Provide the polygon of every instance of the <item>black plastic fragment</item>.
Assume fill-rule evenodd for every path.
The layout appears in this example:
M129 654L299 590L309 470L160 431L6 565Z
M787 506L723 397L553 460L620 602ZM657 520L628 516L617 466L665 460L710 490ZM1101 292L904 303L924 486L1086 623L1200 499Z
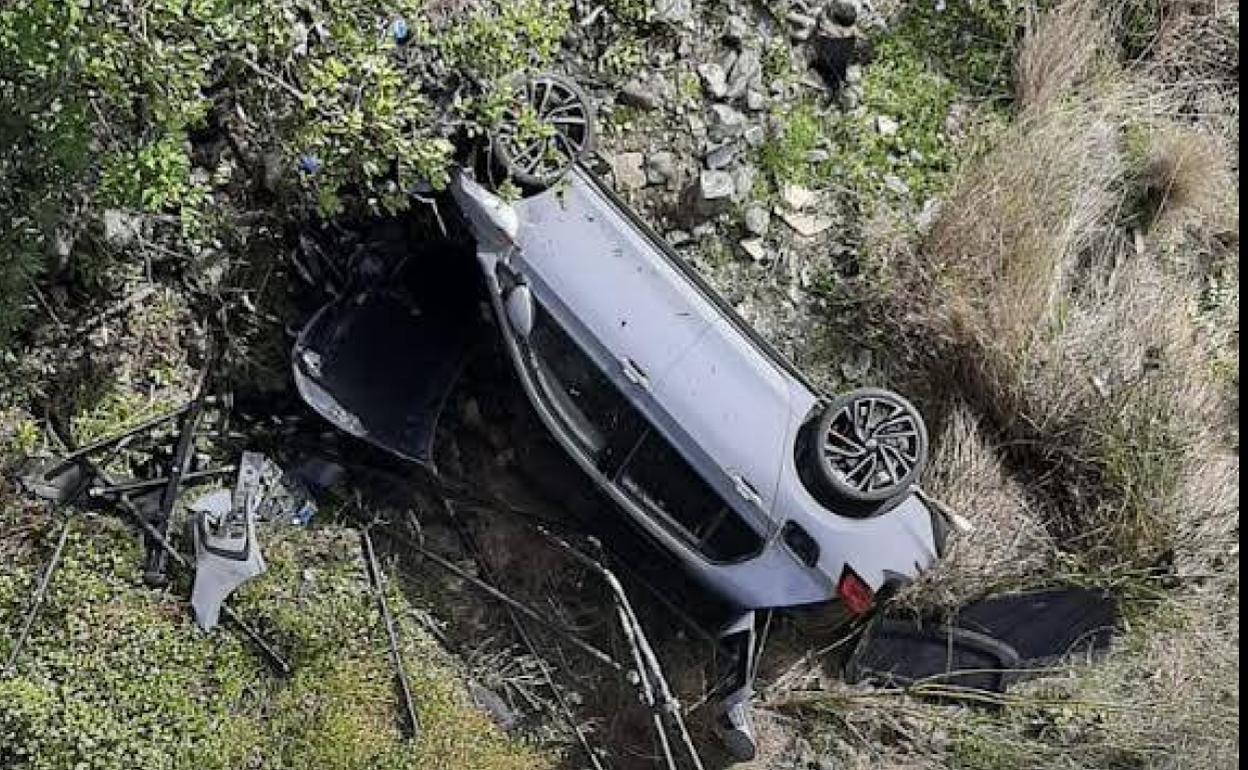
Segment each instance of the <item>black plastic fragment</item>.
M1117 599L1103 590L1071 587L995 597L968 604L949 619L880 617L869 626L846 665L845 678L852 683L867 682L884 686L910 687L919 684L939 684L982 693L1001 693L1018 681L1043 674L1045 669L1074 657L1089 658L1108 649L1119 620Z

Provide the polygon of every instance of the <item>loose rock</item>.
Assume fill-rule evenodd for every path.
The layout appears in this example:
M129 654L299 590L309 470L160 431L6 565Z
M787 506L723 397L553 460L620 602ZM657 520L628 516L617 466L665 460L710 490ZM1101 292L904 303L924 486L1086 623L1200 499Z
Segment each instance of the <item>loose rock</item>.
M693 8L693 0L655 0L654 7L654 20L660 22L671 24L682 24L690 20Z
M792 211L800 211L812 205L817 199L817 194L803 187L792 184L785 184L781 186L780 197L785 206Z
M761 236L766 235L769 229L770 221L770 213L765 207L758 205L751 205L745 210L744 217L744 225L746 230L753 235Z
M747 91L746 96L746 107L751 111L758 112L766 109L767 103L766 96L759 91L752 89Z
M855 25L858 17L858 9L857 4L848 0L834 0L828 7L827 12L830 19L837 24L844 27L851 27Z
M763 238L751 238L740 240L739 245L743 252L755 263L762 262L767 256Z
M142 220L126 212L116 209L106 209L102 215L103 237L108 245L114 247L124 247L133 242L141 232Z
M711 149L705 156L704 160L707 167L711 169L723 169L730 165L735 158L738 152L737 145L733 142L727 142Z
M879 134L886 137L896 135L900 127L897 121L885 115L881 115L876 117L876 129Z
M739 166L732 171L734 190L732 198L733 202L740 203L748 199L752 196L757 174L756 170L752 165L744 164Z
M727 79L726 96L731 99L739 98L745 94L747 90L761 75L761 60L757 51L752 49L745 49L738 55L733 63Z
M779 209L777 213L783 221L799 235L805 237L810 237L823 232L830 228L834 223L830 217L812 213L794 212Z
M723 98L727 91L727 75L724 69L719 63L709 62L699 66L697 70L704 88L711 97L716 99Z
M699 196L702 200L711 201L730 198L734 191L734 187L732 175L725 171L719 170L704 170L699 174L698 189Z
M624 85L619 94L618 98L621 103L645 110L653 110L662 106L662 90L656 87L652 80L639 78L635 78Z
M647 182L651 184L667 184L673 182L677 179L677 173L675 156L672 152L660 151L652 154L646 158L644 167Z
M688 232L681 230L673 230L667 233L666 240L673 246L680 246L688 243L692 240L692 236Z
M895 175L888 174L883 177L883 181L885 188L894 193L900 195L904 195L909 194L910 190L909 186L901 179Z
M646 174L644 170L644 156L640 153L622 153L614 157L611 162L614 177L618 187L625 190L635 190L644 187L646 183Z
M741 134L747 124L747 120L744 114L738 110L726 104L716 103L711 106L709 116L709 123L711 130L722 137L735 136Z

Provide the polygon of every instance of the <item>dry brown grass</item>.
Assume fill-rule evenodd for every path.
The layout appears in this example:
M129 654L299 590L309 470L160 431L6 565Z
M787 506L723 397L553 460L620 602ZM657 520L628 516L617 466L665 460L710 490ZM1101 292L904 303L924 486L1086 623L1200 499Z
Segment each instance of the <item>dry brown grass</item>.
M1199 481L1222 438L1207 428L1225 421L1222 394L1214 381L1209 346L1198 324L1201 289L1162 246L1161 232L1186 232L1235 219L1223 144L1170 121L1167 90L1135 75L1095 67L1107 27L1086 2L1065 2L1029 30L1017 63L1022 112L999 146L968 169L916 250L888 248L897 270L898 308L892 315L912 359L926 363L917 383L928 403L964 402L980 419L1008 472L994 471L992 454L973 450L959 408L954 408L935 466L945 466L934 481L972 510L988 485L1022 484L1026 494L1009 494L1030 501L1029 519L1044 522L1061 547L1084 558L1089 568L1123 570L1134 575L1171 556L1182 515L1193 508L1183 491L1206 486L1219 498L1219 479ZM1159 236L1138 249L1124 223L1139 199L1153 201ZM1088 30L1094 46L1084 54L1074 50L1080 30ZM1143 131L1150 141L1145 156L1131 140ZM997 502L998 511L1017 510L1017 503Z
M993 422L1010 425L1020 417L1022 372L1017 369L1054 319L1069 276L1077 261L1100 244L1105 226L1121 200L1122 164L1114 149L1116 133L1108 116L1087 104L1074 104L1023 119L1003 140L999 150L982 159L954 190L915 257L910 285L916 310L910 318L924 347L934 342L944 351L938 361L944 379L952 379L971 404L988 410Z
M1165 231L1192 224L1234 229L1234 223L1227 220L1232 207L1226 198L1232 189L1232 174L1229 164L1230 155L1217 138L1204 131L1178 125L1162 126L1150 137L1137 184L1141 198L1141 214L1146 225Z
M1055 102L1068 95L1091 73L1098 61L1110 51L1109 25L1094 3L1084 0L1068 0L1044 13L1031 18L1024 36L1014 73L1015 97L1021 111L1040 111L1053 106Z
M932 457L924 484L926 491L967 518L975 528L972 533L954 539L950 550L933 571L924 576L900 597L918 603L951 606L983 595L1036 581L1053 569L1058 556L1056 546L1043 521L1020 484L1005 472L997 447L993 446L975 414L965 404L957 403L945 419L939 434L934 437Z
M994 590L1066 580L1116 587L1124 598L1124 630L1108 659L1012 689L996 712L922 702L908 695L834 686L772 702L782 712L835 714L830 754L839 765L945 768L1230 768L1238 765L1238 456L1231 395L1238 378L1238 247L1233 148L1238 133L1201 110L1191 93L1221 98L1225 79L1228 21L1216 3L1166 3L1165 22L1223 48L1202 58L1167 28L1156 35L1152 63L1114 72L1078 36L1083 29L1102 35L1105 22L1089 21L1090 5L1066 2L1030 29L1018 61L1019 115L995 149L968 169L928 232L907 248L892 230L879 246L892 293L872 320L890 322L900 385L920 397L935 429L926 489L973 521L978 529L959 540L943 563L903 596L913 606L942 606ZM1151 230L1138 227L1141 200L1154 202Z

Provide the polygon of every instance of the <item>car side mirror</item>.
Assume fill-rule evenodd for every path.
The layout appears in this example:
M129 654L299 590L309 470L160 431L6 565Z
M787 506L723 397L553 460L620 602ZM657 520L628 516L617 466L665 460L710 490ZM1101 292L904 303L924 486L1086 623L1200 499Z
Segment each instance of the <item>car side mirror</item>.
M535 310L531 290L527 284L516 284L509 289L503 299L507 318L514 332L521 337L527 338L532 330L535 320Z

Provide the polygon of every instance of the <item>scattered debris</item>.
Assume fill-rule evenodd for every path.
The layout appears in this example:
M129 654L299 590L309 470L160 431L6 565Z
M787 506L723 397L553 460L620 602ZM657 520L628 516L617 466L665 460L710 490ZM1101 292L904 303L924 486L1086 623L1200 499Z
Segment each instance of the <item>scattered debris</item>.
M198 626L205 631L217 626L221 605L231 593L245 582L263 573L266 569L256 535L256 513L262 501L259 487L261 455L245 451L241 462L234 491L218 490L210 492L187 506L193 517L190 524L195 555L195 576L192 589L191 604Z
M65 457L52 461L51 466L55 468L65 468L66 457L82 467L82 474L87 484L97 480L103 487L114 487L116 483L104 469L103 464L92 460L88 455L106 448L114 448L137 432L135 428L123 434L121 438L115 436L75 451L72 439L53 422L53 435L68 451ZM193 571L193 565L173 547L165 536L152 522L153 510L147 510L127 493L123 492L118 495L114 505L129 516L141 529L149 541L155 543L174 564L188 571ZM266 656L280 675L288 675L291 671L289 663L256 629L246 622L227 605L222 605L221 612L245 634ZM148 429L165 421L168 415L146 424ZM186 413L189 407L183 407L174 414Z
M1043 674L1045 669L1072 655L1090 656L1105 652L1118 624L1118 602L1104 591L1076 587L1002 596L981 600L960 609L947 623L939 619L901 619L882 616L867 629L848 663L845 677L852 683L867 681L886 686L915 687L916 692L951 698L966 693L1001 693L1018 681Z

